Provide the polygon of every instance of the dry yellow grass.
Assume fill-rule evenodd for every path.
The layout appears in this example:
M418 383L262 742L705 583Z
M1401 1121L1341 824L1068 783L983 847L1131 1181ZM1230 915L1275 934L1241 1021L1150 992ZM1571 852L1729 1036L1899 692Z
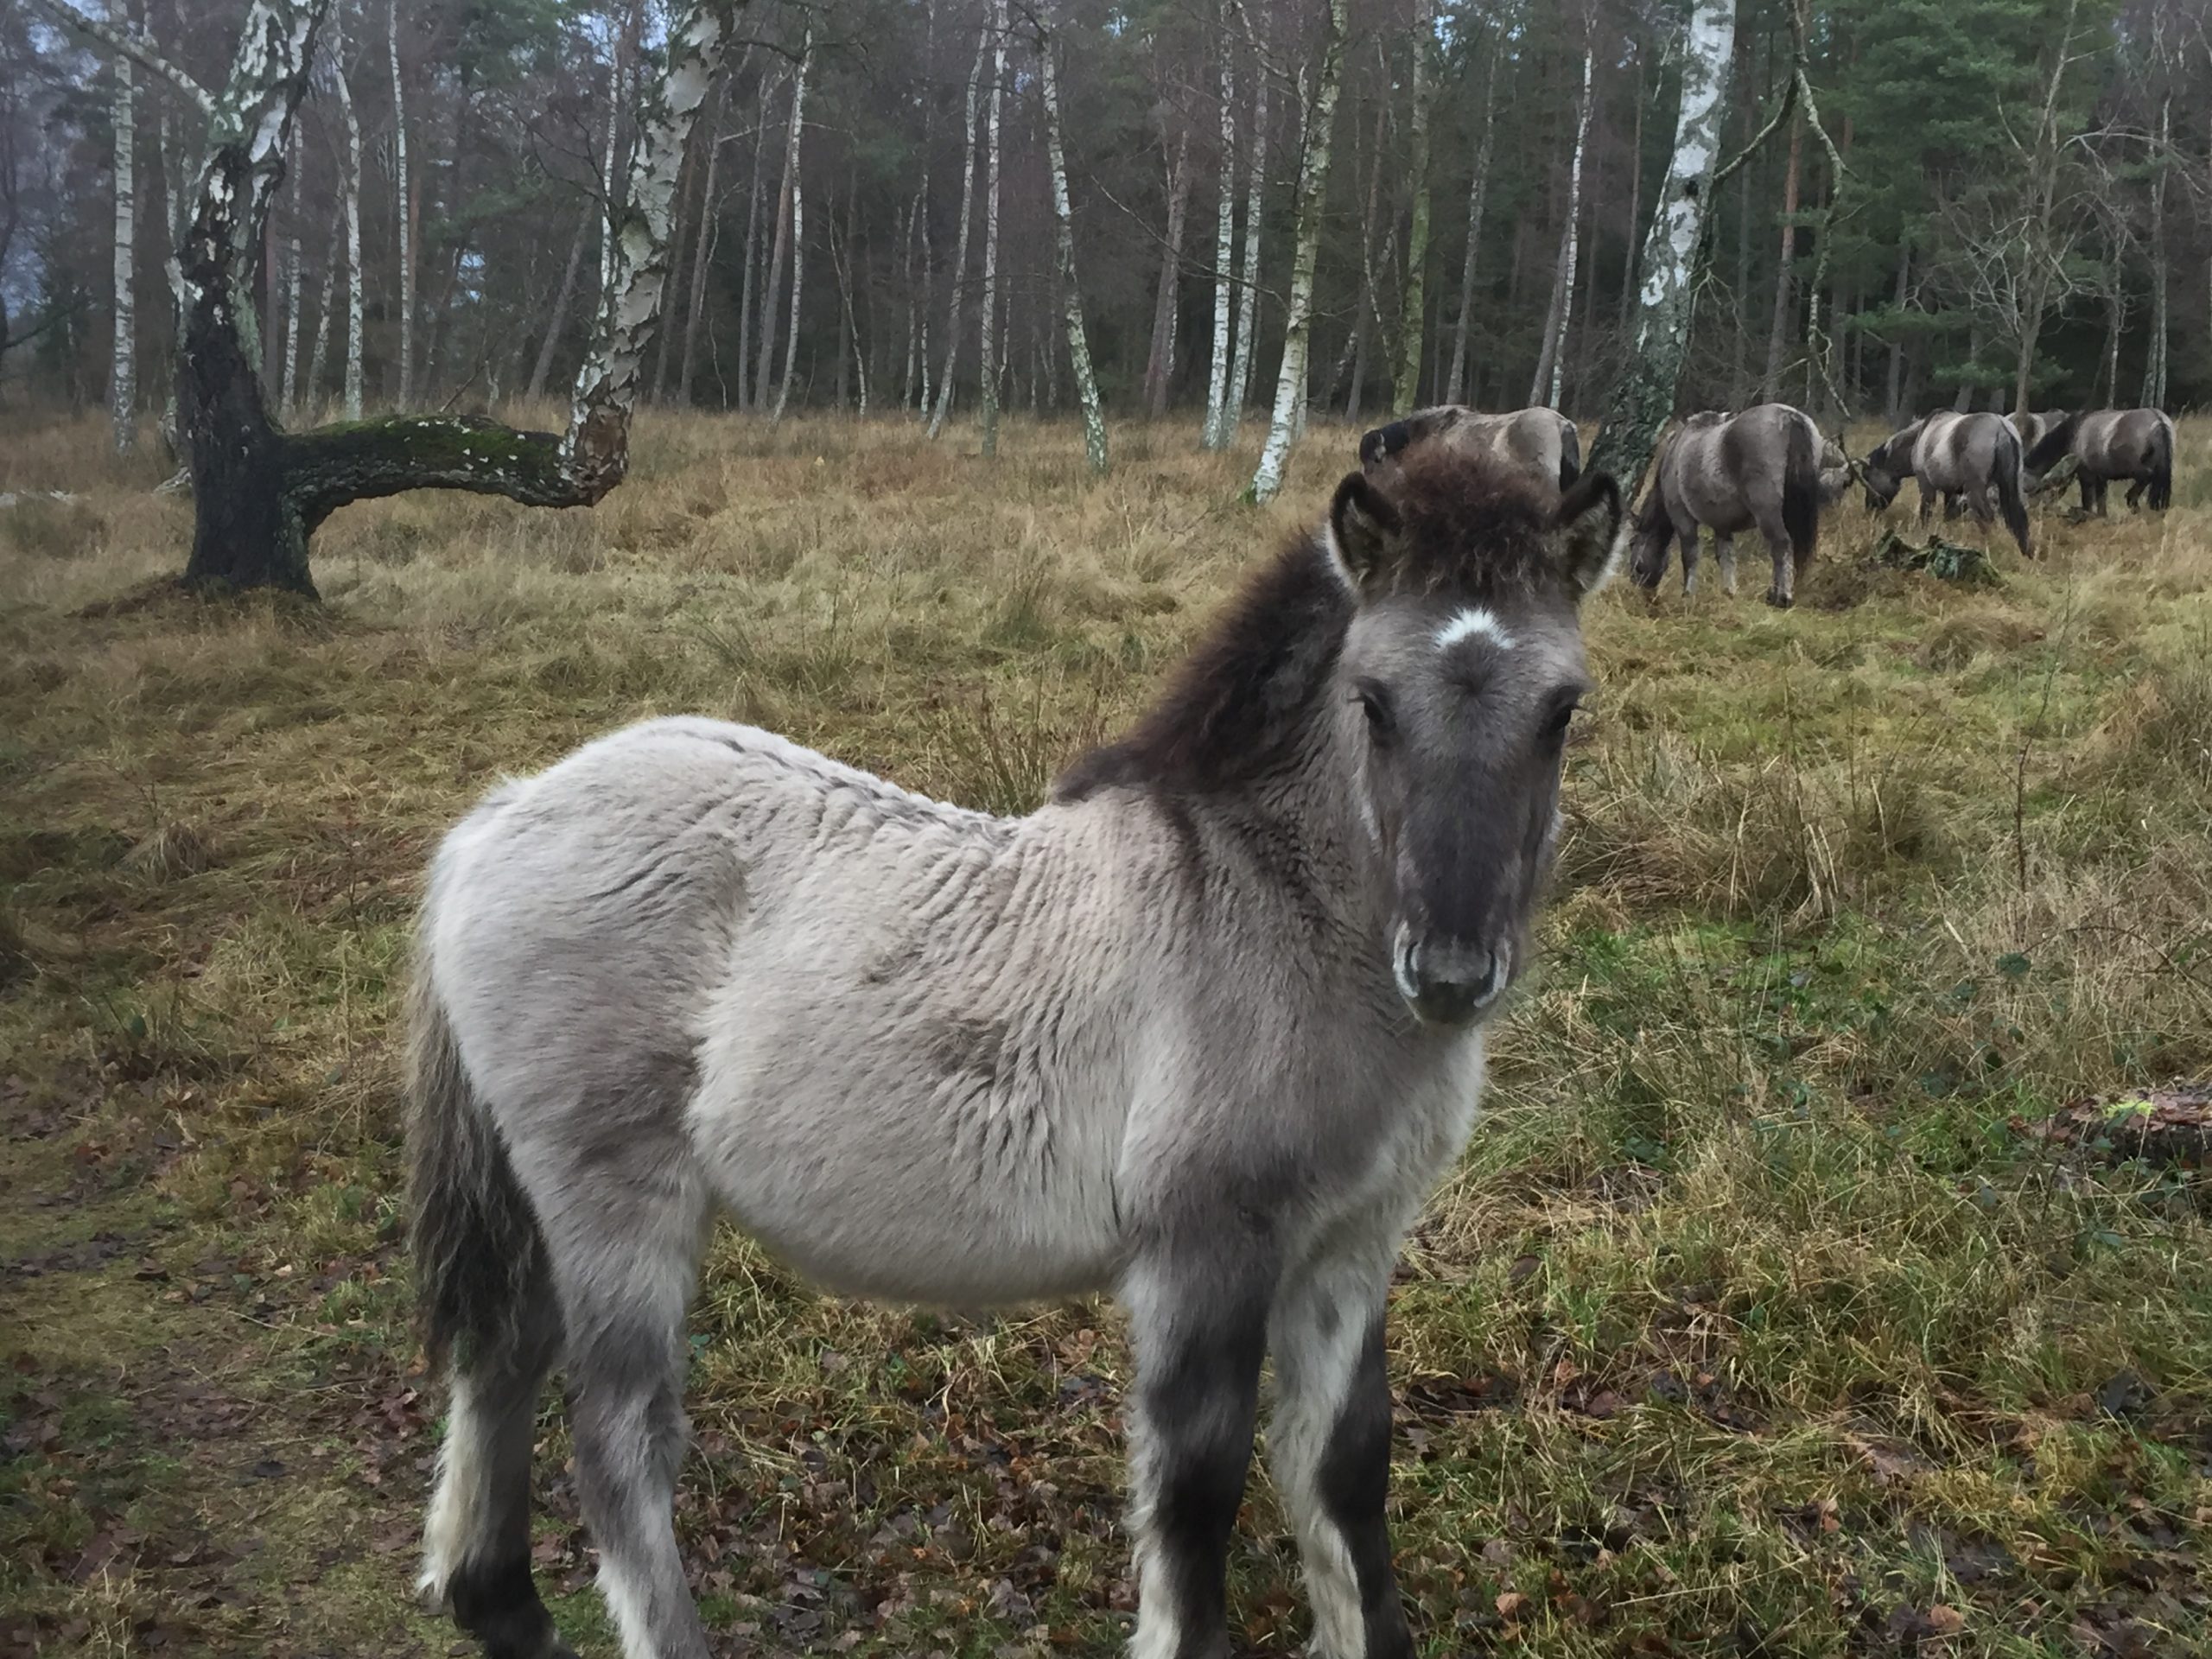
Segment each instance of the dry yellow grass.
M1491 1116L1418 1236L1396 1311L1401 1565L1436 1652L1879 1652L1940 1637L1960 1653L2183 1652L2204 1643L2212 1410L2212 1239L2194 1171L2056 1149L2018 1130L2070 1099L2212 1072L2212 430L2187 423L2174 512L2083 527L2040 515L2047 557L1980 591L1866 568L1873 527L1853 507L1833 515L1801 609L1778 615L1745 596L1607 594L1589 620L1600 692L1571 760L1569 836L1541 976L1501 1035ZM639 715L691 709L761 722L935 795L1012 811L1033 803L1063 759L1134 712L1247 563L1320 509L1354 435L1317 429L1275 506L1239 504L1252 455L1205 456L1184 423L1117 429L1115 476L1089 483L1073 430L1013 423L995 464L897 424L647 417L632 482L588 514L423 495L347 510L316 541L323 607L146 597L181 562L188 506L153 494L155 461L111 462L91 420L0 434L0 490L73 489L79 502L0 510L0 1256L7 1264L0 1632L47 1650L316 1653L443 1649L403 1598L433 1424L406 1332L391 1027L416 875L434 838L489 781ZM744 1651L1107 1651L1126 1600L1126 1550L1112 1527L1118 1329L1103 1306L978 1322L827 1303L726 1237L701 1309L683 1528L710 1615ZM1286 1653L1300 1628L1289 1556L1262 1483L1236 1567L1239 1615L1264 1651ZM577 1639L606 1652L550 1414L540 1564Z

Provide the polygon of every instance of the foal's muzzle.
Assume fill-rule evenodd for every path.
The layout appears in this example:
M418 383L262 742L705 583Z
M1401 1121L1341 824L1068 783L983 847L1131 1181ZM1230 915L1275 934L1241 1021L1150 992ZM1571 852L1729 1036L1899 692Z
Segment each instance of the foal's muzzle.
M1426 1024L1460 1027L1478 1019L1496 1002L1508 982L1510 970L1510 944L1502 942L1495 948L1472 941L1432 934L1418 936L1402 924L1394 942L1393 969L1397 988L1416 1016Z

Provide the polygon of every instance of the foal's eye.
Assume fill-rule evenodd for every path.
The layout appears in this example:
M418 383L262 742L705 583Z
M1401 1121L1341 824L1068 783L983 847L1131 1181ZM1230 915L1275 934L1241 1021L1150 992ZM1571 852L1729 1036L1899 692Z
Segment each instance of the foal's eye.
M1387 692L1380 686L1370 682L1356 686L1355 694L1362 706L1370 735L1377 743L1387 742L1395 733L1395 719Z
M1558 707L1547 722L1545 734L1548 740L1555 743L1563 741L1579 709L1578 703L1569 702Z

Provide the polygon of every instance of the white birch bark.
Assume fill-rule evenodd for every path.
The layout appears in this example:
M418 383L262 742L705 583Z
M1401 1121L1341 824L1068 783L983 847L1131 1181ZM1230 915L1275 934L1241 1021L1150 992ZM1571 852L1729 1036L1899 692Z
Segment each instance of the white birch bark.
M1429 168L1434 22L1433 0L1415 0L1410 94L1409 150L1407 165L1413 193L1401 298L1395 369L1393 388L1393 415L1410 413L1418 397L1426 306L1425 284L1431 209Z
M764 72L757 89L757 103L746 235L742 253L737 350L739 407L750 410L755 404L751 375L755 281L759 261L759 233L764 168L768 140L768 113L772 100L772 77Z
M291 219L288 229L283 276L285 296L285 342L279 404L286 423L293 422L297 406L297 372L301 333L301 296L302 276L299 219L303 195L304 167L295 168Z
M940 435L950 410L961 333L961 312L965 282L976 162L976 140L982 72L989 45L990 30L988 25L979 33L977 50L967 86L961 204L947 311L947 335L943 371L937 391L937 399L927 432L932 440Z
M1557 409L1560 397L1579 251L1580 185L1591 116L1594 47L1587 47L1583 67L1582 90L1570 166L1569 194L1543 349L1529 395L1529 403Z
M1261 54L1243 0L1235 0L1254 58L1254 105L1248 174L1241 282L1236 294L1237 318L1230 391L1224 414L1225 447L1241 425L1249 396L1257 329L1267 138L1267 119L1269 68Z
M1312 101L1306 111L1298 185L1295 250L1287 311L1285 343L1268 435L1250 488L1256 502L1270 500L1280 490L1294 435L1301 423L1306 398L1313 295L1330 160L1333 117L1339 92L1349 0L1329 0L1324 30L1322 53Z
M300 407L302 411L315 409L321 396L333 311L335 299L338 258L344 222L342 212L333 218L321 264L315 329L305 378L301 389Z
M1039 46L1048 155L1054 204L1058 276L1066 343L1084 417L1087 466L1094 475L1103 475L1109 465L1108 440L1097 385L1089 346L1077 274L1071 200L1065 156L1054 44L1039 21Z
M399 268L398 405L404 409L411 403L413 388L413 334L415 307L414 207L410 189L404 84L398 46L397 0L388 0L387 40L391 79L395 153L395 185Z
M1000 361L1000 325L997 305L999 264L1003 97L1007 60L1005 35L1007 22L1005 0L994 0L990 21L994 41L994 67L988 118L987 168L988 177L985 206L985 241L982 305L981 380L982 454L988 458L996 455L1000 409L998 375Z
M1235 260L1236 151L1234 86L1234 44L1230 30L1231 0L1223 0L1218 34L1219 149L1212 345L1207 404L1202 441L1205 448L1217 449L1227 447L1231 429L1227 410L1230 388L1233 269Z
M1681 48L1681 82L1672 156L1645 241L1635 344L1607 405L1604 425L1589 461L1590 468L1611 472L1632 497L1672 410L1691 329L1706 206L1717 160L1724 112L1723 99L1734 45L1737 0L1696 0Z
M343 186L348 298L346 343L343 389L345 419L360 421L363 414L364 306L360 196L363 170L362 132L344 64L343 8L333 9L333 74L346 135L346 173Z
M1147 413L1155 419L1165 416L1173 370L1177 334L1179 282L1191 175L1188 153L1188 130L1180 134L1168 172L1168 214L1166 237L1163 244L1156 290L1154 325L1144 386Z
M1469 188L1467 239L1463 261L1452 359L1446 379L1445 402L1460 404L1465 393L1469 334L1491 158L1497 73L1503 43L1494 37L1489 45L1482 96L1480 121Z
M801 152L804 101L811 47L811 25L805 34L795 76L786 160L790 189L791 282L789 322L784 364L771 423L779 422L785 412L794 373L802 305L804 254Z
M717 130L727 105L727 83L715 102L716 119L706 135L708 159L693 255L692 283L678 374L677 401L683 407L690 406L697 346L703 317L709 268L719 227L715 188L721 145Z
M2166 174L2171 139L2171 92L2162 99L2151 195L2150 263L2152 319L2140 404L2148 408L2163 408L2167 397L2169 319L2166 211Z
M137 102L130 59L118 53L112 63L116 79L112 105L114 181L112 266L113 327L110 400L114 448L118 454L129 454L135 446L136 424L135 227L136 217L135 137Z

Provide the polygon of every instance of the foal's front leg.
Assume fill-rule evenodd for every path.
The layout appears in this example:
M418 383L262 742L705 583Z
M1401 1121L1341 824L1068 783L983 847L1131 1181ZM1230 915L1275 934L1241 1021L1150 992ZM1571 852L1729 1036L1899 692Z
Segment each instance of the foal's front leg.
M1313 1618L1313 1659L1410 1659L1414 1645L1395 1580L1385 1513L1389 1471L1391 1405L1384 1355L1384 1307L1389 1264L1341 1256L1287 1278L1275 1305L1270 1338L1278 1389L1268 1432L1270 1468L1296 1529Z
M1250 1457L1273 1270L1260 1253L1216 1239L1153 1253L1131 1270L1122 1294L1130 1315L1137 1378L1129 1424L1131 1510L1140 1593L1139 1616L1129 1659L1226 1659L1231 1650L1226 1624L1225 1567L1228 1544L1244 1490Z

